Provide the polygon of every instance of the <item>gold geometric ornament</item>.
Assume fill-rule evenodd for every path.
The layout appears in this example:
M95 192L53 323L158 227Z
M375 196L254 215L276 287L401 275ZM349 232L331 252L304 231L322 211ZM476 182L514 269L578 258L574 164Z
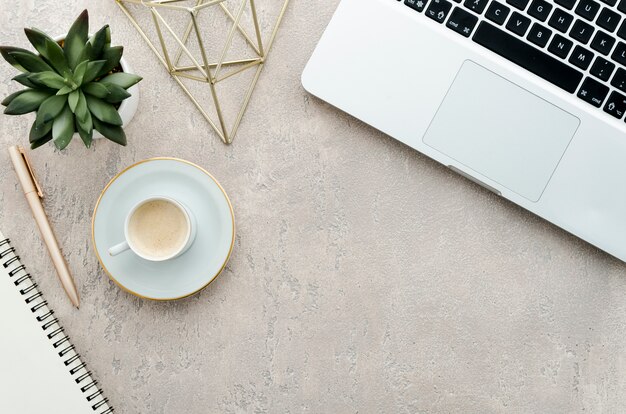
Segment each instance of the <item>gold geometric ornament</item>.
M174 79L181 87L225 144L232 143L248 105L290 0L115 0L118 5ZM263 8L257 7L257 3L263 3Z

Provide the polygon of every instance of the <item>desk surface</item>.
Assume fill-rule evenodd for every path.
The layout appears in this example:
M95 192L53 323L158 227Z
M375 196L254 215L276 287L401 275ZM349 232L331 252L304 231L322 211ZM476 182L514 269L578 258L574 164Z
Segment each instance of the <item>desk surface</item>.
M2 44L27 46L21 27L65 30L84 6L89 5L93 26L111 22L115 42L124 44L127 58L143 78L139 111L128 129L129 146L125 149L101 140L87 151L78 140L60 154L48 146L31 154L46 196L45 205L79 287L83 306L73 310L56 278L4 150L0 151L0 220L2 231L14 238L16 247L120 413L257 413L570 412L620 412L626 404L626 266L573 236L472 184L399 143L308 95L301 87L298 77L339 0L292 4L235 143L228 148L209 132L199 113L173 118L170 109L190 105L183 93L167 74L113 2L25 0L16 3L0 0L0 39ZM237 242L229 265L219 279L199 294L175 303L154 303L124 293L106 277L97 262L90 241L90 216L101 189L115 173L136 161L161 154L185 158L206 167L221 181L233 201L237 220ZM0 116L0 144L25 143L31 117ZM15 90L13 70L3 62L0 66L0 96Z

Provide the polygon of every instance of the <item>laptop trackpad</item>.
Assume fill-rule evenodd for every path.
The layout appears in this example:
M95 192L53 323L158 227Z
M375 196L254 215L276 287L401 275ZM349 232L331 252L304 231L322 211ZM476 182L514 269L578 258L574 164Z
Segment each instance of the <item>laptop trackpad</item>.
M470 61L465 61L423 139L426 144L443 153L487 178L532 201L538 201L580 123L579 119L496 74Z

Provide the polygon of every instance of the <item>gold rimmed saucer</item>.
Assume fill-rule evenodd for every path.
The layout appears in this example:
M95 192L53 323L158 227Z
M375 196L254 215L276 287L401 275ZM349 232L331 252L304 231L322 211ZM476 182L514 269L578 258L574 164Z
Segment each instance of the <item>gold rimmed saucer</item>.
M141 298L164 301L180 299L195 294L210 284L222 271L228 262L234 245L235 235L235 223L232 205L224 189L212 175L200 166L185 160L167 157L145 159L119 172L104 188L96 204L92 218L92 240L95 252L101 265L112 281L126 291ZM166 196L179 200L190 208L197 221L198 233L193 245L186 253L170 261L159 263L145 261L129 251L114 257L108 254L107 249L124 238L124 220L127 213L140 199L157 195Z

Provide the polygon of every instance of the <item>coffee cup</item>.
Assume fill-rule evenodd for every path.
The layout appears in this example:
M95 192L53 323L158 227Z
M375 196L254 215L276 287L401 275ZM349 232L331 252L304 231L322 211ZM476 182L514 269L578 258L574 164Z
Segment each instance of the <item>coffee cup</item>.
M143 200L134 206L126 217L124 227L125 240L118 244L108 249L110 256L116 256L128 250L147 261L160 262L173 259L183 254L193 243L196 233L196 225L194 215L181 203L171 198L162 196L154 196Z

